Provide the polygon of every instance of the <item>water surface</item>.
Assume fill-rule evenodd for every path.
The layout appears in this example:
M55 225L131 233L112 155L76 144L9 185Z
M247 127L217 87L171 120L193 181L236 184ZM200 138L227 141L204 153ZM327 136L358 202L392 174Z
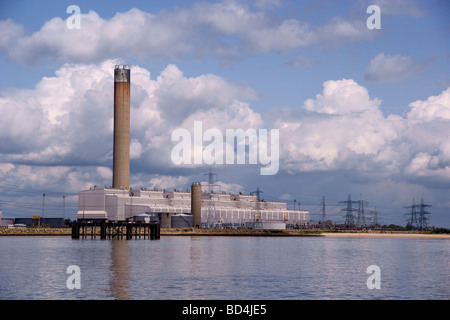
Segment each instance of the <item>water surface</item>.
M175 237L163 237L159 240L73 240L69 237L0 237L0 299L177 299L253 299L420 299L450 299L450 272L449 265L450 241L441 239L379 239L312 237L250 237L179 236ZM66 282L70 275L65 272L70 265L77 265L80 269L81 289L68 289ZM380 289L368 289L366 282L370 275L366 271L372 264L380 267Z

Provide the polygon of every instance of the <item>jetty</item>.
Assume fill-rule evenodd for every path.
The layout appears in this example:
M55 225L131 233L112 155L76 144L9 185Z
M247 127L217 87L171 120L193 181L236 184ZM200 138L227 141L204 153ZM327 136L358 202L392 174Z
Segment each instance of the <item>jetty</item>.
M156 240L160 239L160 224L156 222L145 223L139 222L87 222L83 221L81 222L73 222L72 225L72 234L71 232L72 239L89 238L94 239L98 237L102 240L115 238L120 239L124 238L128 240L133 239L143 239Z

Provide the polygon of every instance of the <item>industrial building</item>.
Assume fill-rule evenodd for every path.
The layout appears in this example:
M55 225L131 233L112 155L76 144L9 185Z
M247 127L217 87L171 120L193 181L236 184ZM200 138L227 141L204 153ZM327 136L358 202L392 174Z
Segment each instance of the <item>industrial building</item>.
M284 228L286 224L294 226L306 226L309 222L309 211L287 210L286 203L258 201L257 196L252 194L213 193L201 192L201 184L193 184L193 192L189 190L183 191L174 190L170 191L157 189L151 190L141 189L137 190L103 189L95 188L79 192L77 220L96 220L121 221L132 220L144 214L156 216L160 219L161 227L165 228L181 226L226 227L243 227L250 228L253 223L257 223L255 227L274 229ZM196 215L193 211L198 207L200 209ZM195 188L200 189L197 195ZM192 205L193 200L198 202ZM185 216L191 215L192 219Z
M0 213L0 227L6 227L14 224L14 219L12 218L3 218L3 214L1 210Z
M246 195L241 193L235 194L221 192L217 193L211 191L203 192L201 183L193 183L190 190L183 191L175 190L162 190L132 189L129 185L130 159L129 154L130 142L130 68L116 65L114 71L114 131L113 160L113 178L112 187L103 189L95 187L79 192L77 220L82 221L108 221L112 222L129 221L135 221L141 219L158 219L161 228L183 226L210 227L234 227L280 229L290 226L306 226L309 222L309 211L287 210L286 203L260 201L258 196L251 194Z
M35 216L31 218L26 217L12 218L3 218L1 210L0 213L0 227L26 226L29 227L41 226L58 227L65 227L65 219L61 218L42 218L38 216Z
M39 224L36 223L36 219L34 218L14 218L15 224L22 224L27 226L28 227L42 226L57 227L66 227L65 222L63 218L45 218L39 217Z

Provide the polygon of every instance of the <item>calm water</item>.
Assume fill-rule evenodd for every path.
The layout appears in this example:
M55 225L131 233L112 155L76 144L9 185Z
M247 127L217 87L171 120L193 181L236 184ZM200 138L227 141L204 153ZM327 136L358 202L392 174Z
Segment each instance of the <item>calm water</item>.
M73 240L69 237L0 237L0 299L209 299L257 299L443 299L450 299L450 241L435 239L374 239L328 238L224 237L163 237L159 240ZM380 289L368 289L366 282L370 274L365 271L371 264L381 267ZM80 289L68 289L66 282L70 275L65 272L70 265L77 265L80 269Z

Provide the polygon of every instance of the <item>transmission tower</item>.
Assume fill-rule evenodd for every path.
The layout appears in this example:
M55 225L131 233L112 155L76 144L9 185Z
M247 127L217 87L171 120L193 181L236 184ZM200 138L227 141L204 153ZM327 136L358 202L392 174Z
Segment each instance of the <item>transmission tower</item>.
M432 206L430 205L425 205L423 199L421 199L421 203L419 207L419 220L418 218L419 229L426 229L428 225L427 222L428 218L425 216L431 213L427 211L424 209Z
M326 219L326 211L325 196L323 196L322 203L322 222L325 223Z
M407 219L407 225L409 225L412 227L417 227L417 220L416 209L415 200L413 197L413 201L412 206L408 206L404 208L409 209L411 209L410 217L411 218Z
M431 207L431 205L424 204L424 202L422 198L421 201L420 205L416 205L415 203L415 199L413 199L413 204L410 206L404 208L409 209L411 209L410 217L411 218L407 219L407 224L411 225L413 227L420 229L424 229L428 227L428 222L427 224L428 219L429 218L425 217L431 213L424 209L428 208L426 207Z
M44 219L45 207L45 193L43 193L42 208L42 223L44 223Z
M211 168L209 172L209 173L203 175L207 176L206 175L208 176L208 181L207 179L208 185L208 193L210 196L211 198L211 194L214 193L214 187L221 187L218 185L214 183L218 181L217 177L215 180L214 177L215 176L217 176L217 174L213 174Z
M214 200L213 198L214 188L217 187L221 187L218 185L214 183L218 181L218 179L213 177L218 175L211 172L213 171L210 168L209 173L203 175L207 176L207 192L209 200L208 199L206 207L207 215L207 219L208 223L222 223L222 221L221 220L217 221L215 206Z
M65 210L66 212L65 207L65 195L63 195L63 218L65 222L65 217L66 219L65 214Z
M365 211L366 213L373 214L373 218L373 222L367 224L370 224L375 227L378 226L378 212L376 207L373 209L366 209ZM372 220L372 218L368 218L369 221Z
M378 226L378 212L376 208L376 206L373 211L372 210L374 216L373 220L374 218L373 224L374 226Z
M255 207L255 214L254 218L253 227L255 229L263 229L263 225L261 219L261 207L260 203L261 201L260 194L263 193L258 187L256 191L252 192L255 193L257 197L257 201Z
M346 205L348 206L340 211L346 212L345 213L345 225L348 226L353 226L355 225L354 220L353 212L359 210L352 207L353 204L359 204L359 201L353 201L351 200L351 196L349 193L348 198L348 200L339 202L340 203L348 204Z
M364 212L365 211L364 206L368 204L368 202L362 200L362 194L360 194L360 199L358 202L359 208L358 206L357 224L359 226L365 226L366 224Z

